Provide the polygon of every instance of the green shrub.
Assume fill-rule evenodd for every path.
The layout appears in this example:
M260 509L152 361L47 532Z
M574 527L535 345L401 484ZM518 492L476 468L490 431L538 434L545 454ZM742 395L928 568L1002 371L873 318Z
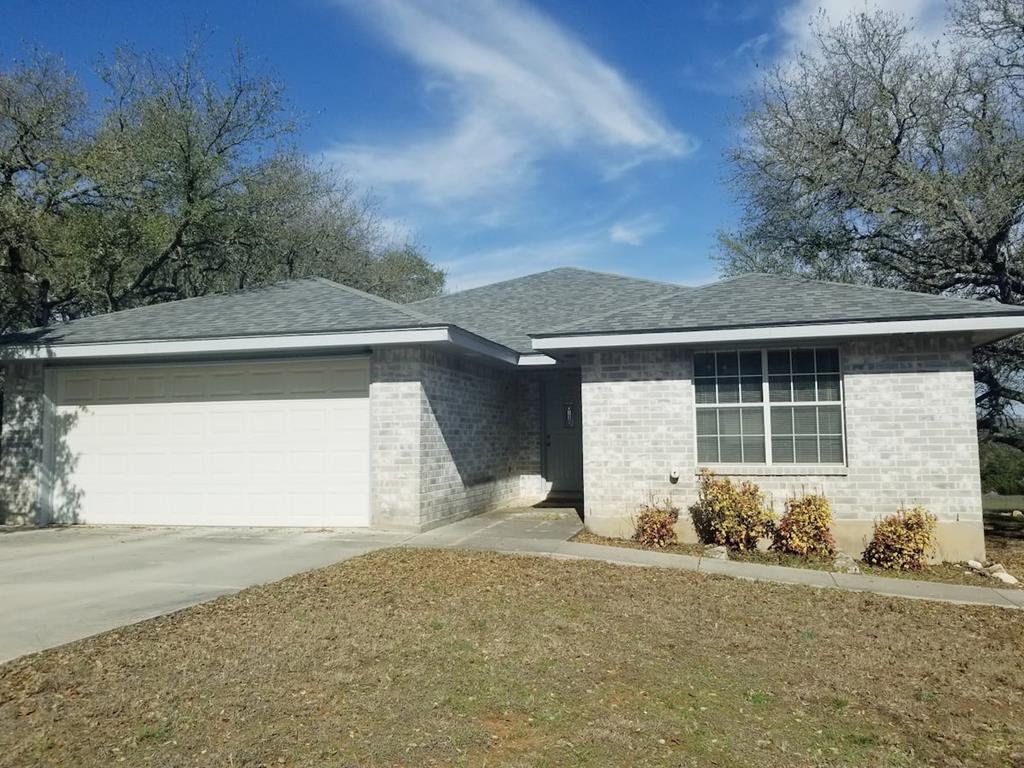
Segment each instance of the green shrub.
M662 548L677 542L677 535L674 527L678 520L680 509L673 504L671 499L667 498L660 502L652 498L647 502L642 504L638 513L633 519L634 529L633 540L645 546Z
M918 505L908 511L903 509L894 515L885 518L875 523L873 537L864 552L862 558L864 562L875 566L897 570L919 570L925 567L927 554L934 548L934 537L936 526L936 517Z
M980 444L980 465L982 488L984 492L995 492L1001 495L1024 495L1024 451L1006 444L987 441Z
M831 557L836 551L835 542L831 533L832 515L830 505L826 497L820 494L808 494L786 500L784 514L774 530L772 549L781 552L803 556Z
M698 485L698 501L689 508L697 534L705 544L723 545L736 550L753 550L759 538L769 535L773 528L773 515L764 502L764 496L756 484L746 481L735 484L727 478L718 478L709 469L702 469Z

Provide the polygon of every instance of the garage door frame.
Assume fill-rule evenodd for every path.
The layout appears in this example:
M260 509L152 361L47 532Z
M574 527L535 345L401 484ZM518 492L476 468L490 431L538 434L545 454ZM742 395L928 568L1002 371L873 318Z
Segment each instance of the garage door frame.
M45 526L54 522L54 465L56 458L57 377L59 372L70 370L94 370L128 368L146 369L153 368L215 367L233 364L245 364L329 361L366 361L368 376L372 370L371 353L361 352L352 354L273 355L262 354L257 356L244 355L213 359L208 358L190 359L177 358L163 361L152 360L112 359L93 362L78 360L73 363L45 365L43 370L41 456L39 476L37 480L38 500L36 525ZM368 428L366 438L368 468L367 479L367 527L373 528L374 492L373 438L372 430ZM367 411L372 414L372 403L370 399L371 381L367 380Z

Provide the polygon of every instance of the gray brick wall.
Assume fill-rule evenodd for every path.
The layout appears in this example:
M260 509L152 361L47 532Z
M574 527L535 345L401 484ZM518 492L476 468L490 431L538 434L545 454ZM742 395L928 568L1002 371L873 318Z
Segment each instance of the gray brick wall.
M923 504L940 519L939 548L946 560L982 554L981 501L970 343L966 338L907 336L839 342L843 358L848 466L839 468L721 466L718 473L752 480L770 495L778 512L787 496L811 490L824 492L832 502L838 539L846 548L859 550L869 537L873 519L894 512L901 505ZM630 517L647 494L670 495L684 508L695 499L695 453L691 352L656 349L625 352L587 353L582 360L586 507L587 525L600 534L621 535L630 533ZM679 471L679 483L670 483L669 472Z
M518 501L532 501L532 479L539 470L539 387L530 374L424 348L393 348L376 350L371 360L371 465L373 469L373 525L380 527L423 529Z
M3 416L0 426L0 524L14 525L35 524L38 510L39 473L41 469L43 401L43 369L41 363L22 361L7 364L2 370Z

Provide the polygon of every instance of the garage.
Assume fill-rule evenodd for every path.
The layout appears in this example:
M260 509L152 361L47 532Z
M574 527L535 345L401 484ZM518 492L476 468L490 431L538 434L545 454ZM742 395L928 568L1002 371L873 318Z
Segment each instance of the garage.
M46 466L51 469L52 520L98 524L286 526L369 526L369 379L367 358L331 358L304 360L161 364L50 368L45 386L54 407L44 446Z

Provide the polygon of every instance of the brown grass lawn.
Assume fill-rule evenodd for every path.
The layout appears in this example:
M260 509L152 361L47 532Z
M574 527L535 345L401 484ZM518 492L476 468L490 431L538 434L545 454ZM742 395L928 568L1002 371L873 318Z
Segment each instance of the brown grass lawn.
M1020 766L1024 759L1024 613L729 580L694 573L483 553L399 550L383 551L0 666L0 765L9 766L433 766Z

